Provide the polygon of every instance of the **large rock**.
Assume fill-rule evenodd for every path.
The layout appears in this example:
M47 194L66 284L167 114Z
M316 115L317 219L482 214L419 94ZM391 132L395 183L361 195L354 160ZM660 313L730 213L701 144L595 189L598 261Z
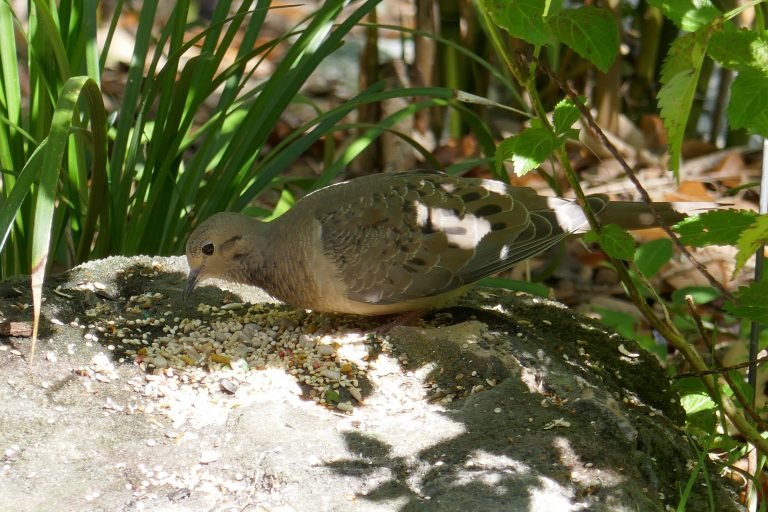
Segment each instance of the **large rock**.
M7 510L165 510L390 511L399 510L654 511L674 508L696 465L696 453L680 430L684 414L658 362L631 342L551 301L499 292L477 291L460 304L407 326L392 327L386 336L375 334L382 321L347 316L317 315L270 303L253 288L202 286L186 306L179 301L187 267L180 258L111 258L82 266L50 280L45 295L43 330L35 365L27 369L28 338L4 338L0 358L0 447L5 452L0 474L0 508ZM32 317L26 280L0 284L0 320L27 320ZM728 486L708 467L718 511L741 510ZM708 510L707 491L700 475L688 501L688 510Z

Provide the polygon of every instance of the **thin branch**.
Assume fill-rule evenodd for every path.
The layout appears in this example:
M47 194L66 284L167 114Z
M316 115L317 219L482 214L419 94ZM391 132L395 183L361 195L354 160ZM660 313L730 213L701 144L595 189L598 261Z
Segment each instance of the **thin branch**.
M759 358L728 366L721 366L714 369L699 371L678 373L671 378L675 379L679 379L691 377L701 377L705 375L711 375L725 373L734 370L746 368L753 364L757 365L768 361L768 356L764 356Z
M580 111L593 135L598 138L619 164L655 217L658 224L665 232L681 252L708 281L717 290L730 301L737 302L731 293L707 271L705 267L698 261L682 243L679 238L664 221L653 205L652 199L640 182L634 171L624 159L602 130L596 123L589 110L581 101L576 93L566 84L560 80L544 65L539 66L565 93L574 103Z

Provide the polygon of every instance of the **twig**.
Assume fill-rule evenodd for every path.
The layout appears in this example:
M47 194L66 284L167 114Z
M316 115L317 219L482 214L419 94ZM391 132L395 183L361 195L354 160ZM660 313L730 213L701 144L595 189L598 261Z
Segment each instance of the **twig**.
M682 244L679 238L664 221L654 206L651 197L642 185L631 167L623 158L618 151L595 121L589 110L581 101L573 90L569 86L558 79L547 67L539 63L541 68L565 93L574 103L581 113L593 135L598 138L619 164L655 217L659 225L666 233L681 252L721 295L731 301L737 302L731 293L707 271L705 267L695 259L688 249Z
M29 337L32 335L32 326L31 322L5 321L0 322L0 336Z
M765 431L768 427L755 410L755 403L749 397L745 396L741 389L733 380L728 371L718 372L727 383L732 390L734 395L743 408L761 430ZM724 368L722 361L718 356L715 350L711 339L704 326L700 316L695 308L695 303L690 295L686 295L685 298L686 303L703 340L711 352L713 360L718 368Z
M646 302L633 280L625 263L608 255L609 259L625 286L633 302L653 327L675 348L681 352L695 370L704 370L708 367L701 356L684 338L674 324L660 319ZM722 397L720 408L740 433L762 453L768 455L768 442L727 395ZM633 172L610 143L592 118L589 112L568 87L564 87L559 80L546 70L547 74L573 99L580 111L588 121L589 126L617 159L635 184L657 219L658 213L651 204L649 196L639 183ZM664 223L660 224L691 261L725 297L731 296L689 253ZM703 375L701 379L711 397L720 396L717 382L712 375ZM581 204L583 200L583 192L574 176L569 176L569 180L576 184L577 201ZM594 218L586 204L585 212L591 225L595 227ZM548 118L537 109L538 114L543 116L542 121L548 127ZM561 149L560 158L561 162L568 163ZM532 83L522 82L523 87L532 88ZM536 99L535 88L528 92Z
M678 379L692 377L701 377L705 375L711 375L718 374L740 369L747 368L753 364L758 364L768 362L768 356L764 356L759 358L728 366L721 366L717 368L708 370L691 372L685 372L676 374L671 378Z

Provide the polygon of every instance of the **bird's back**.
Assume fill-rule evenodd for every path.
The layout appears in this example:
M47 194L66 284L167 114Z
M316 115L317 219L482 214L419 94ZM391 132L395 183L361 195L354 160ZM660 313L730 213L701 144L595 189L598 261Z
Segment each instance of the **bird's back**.
M331 186L308 195L291 210L274 222L281 224L279 231L292 233L290 240L275 240L276 245L290 243L294 246L273 252L281 255L292 254L295 259L290 265L292 274L280 277L281 283L268 283L273 287L284 288L287 292L275 294L278 298L307 308L369 314L409 310L420 304L429 305L454 295L471 283L507 268L551 246L585 223L583 212L566 200L543 197L526 188L510 188L497 181L457 178L441 174L412 172L373 175ZM300 290L305 297L287 296L289 289ZM294 286L304 280L304 286Z

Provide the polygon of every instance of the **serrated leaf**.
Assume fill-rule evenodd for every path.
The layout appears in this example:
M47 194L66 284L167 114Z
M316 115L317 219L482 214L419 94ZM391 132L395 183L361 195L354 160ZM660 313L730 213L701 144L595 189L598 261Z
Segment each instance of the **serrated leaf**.
M615 17L609 10L590 6L586 6L576 9L566 9L556 15L546 18L555 36L581 56L590 61L603 72L607 72L613 63L618 53L619 47L619 36L618 25Z
M573 130L571 130L572 125L579 119L581 114L577 106L569 99L563 99L555 106L553 116L553 123L557 134L560 135L571 136Z
M738 303L731 301L726 302L725 307L726 311L736 316L761 323L768 323L768 301L765 300L768 295L768 281L761 282L753 283L748 286L740 287L735 295Z
M498 145L496 153L497 164L500 168L502 161L511 159L513 162L515 175L521 176L540 165L544 162L561 143L548 129L541 127L530 127L515 135L504 140Z
M724 29L713 33L708 50L708 54L721 65L732 70L741 71L751 68L768 71L768 37L755 31L746 29L736 30L728 23Z
M695 33L687 34L676 39L670 47L668 54L662 66L660 80L662 84L669 82L675 76L683 72L691 73L696 68L700 66L705 54L707 48L708 38L708 32Z
M615 224L606 224L599 234L593 230L586 233L584 238L587 243L597 242L605 253L609 256L618 259L628 261L632 261L634 257L636 243L633 237L625 230Z
M685 245L695 246L699 247L709 245L736 245L742 232L754 223L757 215L753 212L742 210L714 210L695 216L687 218L676 225L674 229L680 237L681 242Z
M768 215L760 215L755 222L742 232L736 245L738 249L736 260L736 265L734 271L734 275L740 271L746 263L758 250L762 246L768 242Z
M727 113L730 125L734 128L746 128L750 133L768 137L768 71L749 68L739 72L731 87L729 104Z
M518 0L511 2L507 0L482 0L481 3L495 23L515 37L536 45L544 45L551 42L551 36L547 25L544 19L544 3L540 0Z
M680 402L685 411L688 415L708 410L712 410L716 408L716 405L709 395L705 392L698 393L695 393L682 396Z
M661 238L643 244L636 249L634 260L639 270L647 277L654 277L664 265L671 260L673 253L673 243L670 239Z
M662 68L661 79L662 85L657 98L660 111L668 135L670 150L670 168L677 174L679 170L682 144L688 119L695 94L708 39L708 33L703 32L690 34L677 38L672 45Z
M664 15L685 31L694 32L710 23L722 13L708 0L648 0L649 4L662 10Z

